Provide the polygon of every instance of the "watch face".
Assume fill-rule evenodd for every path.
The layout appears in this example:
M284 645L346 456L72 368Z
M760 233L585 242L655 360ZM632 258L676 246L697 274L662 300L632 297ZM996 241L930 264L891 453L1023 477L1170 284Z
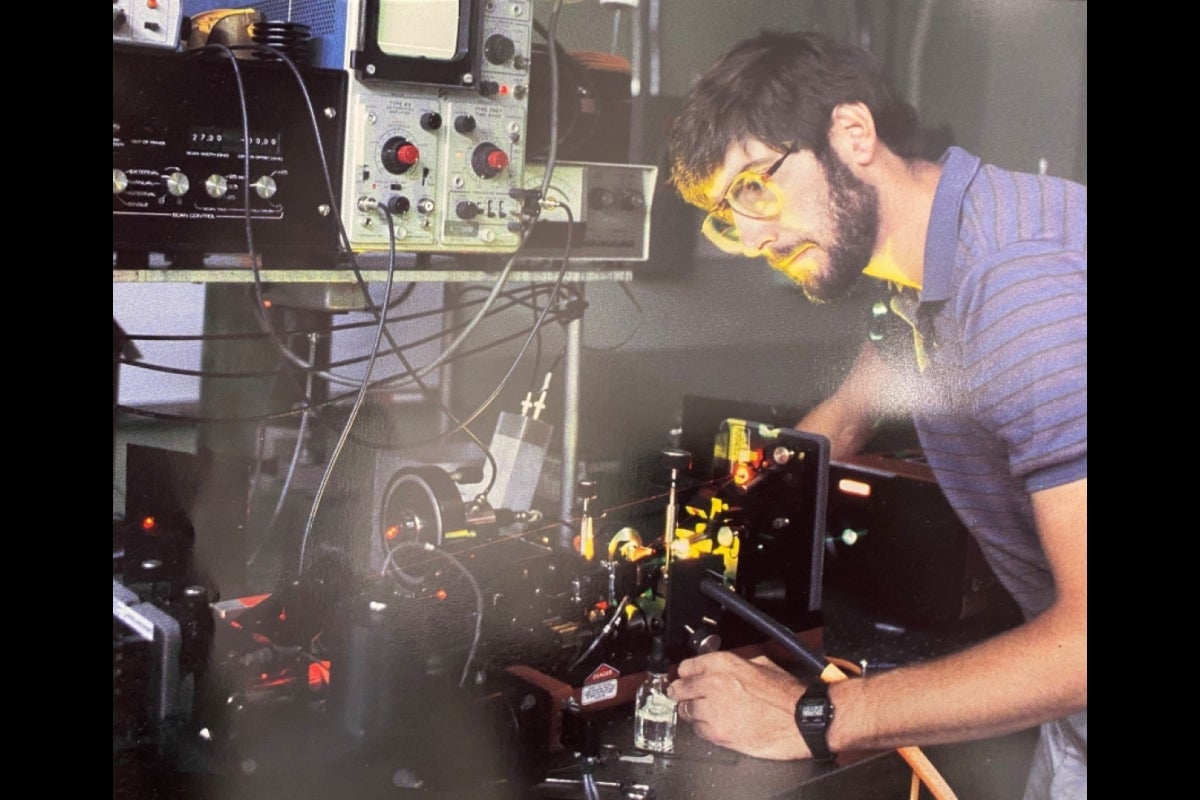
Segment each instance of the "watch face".
M822 692L813 691L801 698L796 707L796 722L800 732L814 759L818 761L831 761L836 756L831 752L826 739L826 730L833 716L834 711L827 695Z
M811 723L819 723L825 720L825 709L824 704L806 704L801 705L800 712L802 722Z

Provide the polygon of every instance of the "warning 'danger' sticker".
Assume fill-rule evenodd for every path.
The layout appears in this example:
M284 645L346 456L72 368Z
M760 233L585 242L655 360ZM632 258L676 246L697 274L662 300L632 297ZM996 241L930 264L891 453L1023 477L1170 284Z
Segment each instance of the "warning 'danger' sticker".
M600 664L585 680L581 692L581 703L585 706L613 698L617 696L619 672L616 668L606 664Z

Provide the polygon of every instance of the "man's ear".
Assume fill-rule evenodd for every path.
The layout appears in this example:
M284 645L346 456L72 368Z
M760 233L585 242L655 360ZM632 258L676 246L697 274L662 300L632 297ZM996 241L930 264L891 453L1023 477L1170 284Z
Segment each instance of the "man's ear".
M878 143L873 115L863 102L838 104L832 112L829 136L830 145L846 165L868 166L876 158Z

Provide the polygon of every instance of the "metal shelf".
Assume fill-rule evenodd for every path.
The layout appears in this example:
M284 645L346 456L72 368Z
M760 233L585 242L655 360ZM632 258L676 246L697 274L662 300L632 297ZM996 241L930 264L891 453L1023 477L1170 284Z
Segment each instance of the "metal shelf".
M248 268L154 269L113 269L113 283L254 283L254 272ZM497 270L433 269L406 269L395 271L393 278L396 283L421 282L446 283L484 283L492 281L500 274ZM352 270L266 269L258 271L263 283L356 283L356 276ZM589 282L627 282L633 279L632 269L595 268L567 270L564 279L568 283ZM514 269L507 279L511 282L551 282L557 279L557 269ZM364 280L373 283L387 281L387 270L370 269L361 271Z

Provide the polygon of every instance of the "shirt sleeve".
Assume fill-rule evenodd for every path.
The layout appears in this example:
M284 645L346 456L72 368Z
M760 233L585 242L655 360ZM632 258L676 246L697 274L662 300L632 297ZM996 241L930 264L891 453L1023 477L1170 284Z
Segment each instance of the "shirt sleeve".
M1006 444L1011 470L1030 493L1086 477L1087 441L1087 301L1086 252L1068 251L1035 242L1024 242L1002 251L994 260L976 265L971 291L959 295L964 307L958 309L963 325L962 356L976 420Z

